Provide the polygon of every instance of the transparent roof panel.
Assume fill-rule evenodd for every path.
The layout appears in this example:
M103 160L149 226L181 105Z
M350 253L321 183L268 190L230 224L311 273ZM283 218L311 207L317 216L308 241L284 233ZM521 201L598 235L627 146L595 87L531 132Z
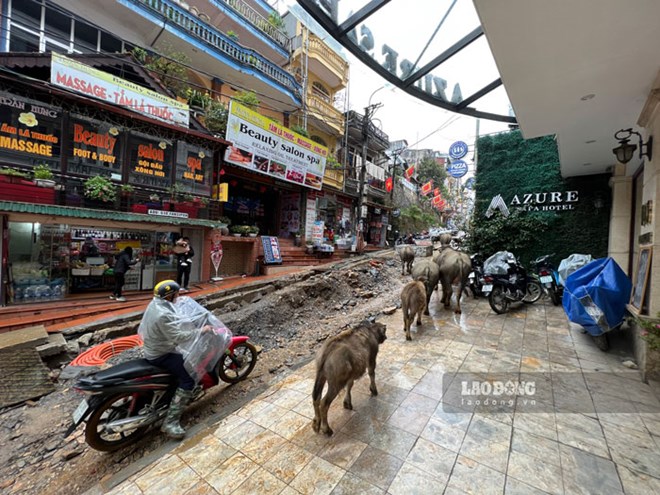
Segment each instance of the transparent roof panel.
M471 0L297 0L299 4L319 22L327 32L373 70L393 84L424 101L449 110L478 117L515 122L509 114L508 100L500 105L500 110L489 112L480 108L493 107L479 102L501 86L498 72Z

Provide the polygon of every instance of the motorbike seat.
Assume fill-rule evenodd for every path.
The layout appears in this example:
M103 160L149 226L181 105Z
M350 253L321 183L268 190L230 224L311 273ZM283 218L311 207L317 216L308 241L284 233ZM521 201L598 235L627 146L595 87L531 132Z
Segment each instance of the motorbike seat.
M118 364L107 369L100 371L92 376L81 378L79 381L84 384L97 384L104 381L111 382L119 380L124 380L154 374L170 374L166 370L150 363L145 359L137 359Z

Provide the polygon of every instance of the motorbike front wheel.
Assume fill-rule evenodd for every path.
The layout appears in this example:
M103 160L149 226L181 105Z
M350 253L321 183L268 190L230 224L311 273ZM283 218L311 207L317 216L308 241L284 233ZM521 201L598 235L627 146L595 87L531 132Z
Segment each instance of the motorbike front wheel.
M106 430L106 425L116 421L136 416L142 405L148 402L150 398L136 393L126 392L111 397L104 401L91 415L87 422L85 429L85 438L88 445L96 450L104 452L111 452L119 449L143 436L148 427L141 427L117 433Z
M229 351L223 355L218 365L218 375L222 381L232 384L236 383L246 378L252 371L256 365L258 352L254 345L248 342L244 342L236 345L233 349L233 351Z
M526 290L526 294L524 298L523 297L523 302L528 303L534 303L540 299L543 293L543 289L541 285L537 280L531 280L527 282Z
M495 285L490 293L488 298L490 307L498 314L503 314L507 312L509 304L509 302L504 293L503 287L499 285Z

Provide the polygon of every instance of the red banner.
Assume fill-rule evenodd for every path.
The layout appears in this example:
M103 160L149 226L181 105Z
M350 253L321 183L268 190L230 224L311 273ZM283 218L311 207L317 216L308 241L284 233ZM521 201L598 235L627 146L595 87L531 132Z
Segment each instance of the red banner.
M434 181L430 180L428 182L424 184L421 188L421 193L424 195L426 195L432 191L433 187L433 182Z
M433 191L434 196L440 196L441 192L440 194L440 189L436 187Z
M385 184L385 188L387 192L391 192L393 188L393 178L390 177L386 179Z
M432 204L435 206L439 205L442 201L443 203L441 196L437 195L435 196L434 196L432 200Z
M411 178L414 174L415 170L415 166L413 164L412 166L407 169L406 168L405 174L406 178Z

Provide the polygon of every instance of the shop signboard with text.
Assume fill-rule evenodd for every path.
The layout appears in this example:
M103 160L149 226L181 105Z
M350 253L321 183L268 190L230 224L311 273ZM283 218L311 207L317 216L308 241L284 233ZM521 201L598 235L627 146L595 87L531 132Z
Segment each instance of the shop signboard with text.
M171 182L171 169L173 149L172 143L166 140L159 140L132 133L130 137L128 146L130 171L129 176L129 182L137 185L152 186L162 188L166 188L170 186Z
M142 115L165 122L185 127L189 127L189 107L185 104L154 91L124 79L94 68L62 55L53 52L51 66L51 84L90 97L127 108Z
M68 165L68 171L74 173L88 176L95 175L103 171L110 170L120 173L122 162L123 137L124 133L123 128L107 123L80 118L72 118L69 129L69 137L70 147Z
M5 163L13 163L25 165L32 165L43 162L48 162L59 169L59 159L61 151L61 110L57 108L4 92L0 92L0 153Z
M213 167L213 152L208 149L204 148L182 141L177 141L176 166L176 183L179 184L184 192L208 197L211 193L211 186Z
M328 152L327 148L298 134L232 100L228 118L226 139L234 144L226 150L225 161L284 181L301 185L317 190L321 189Z

